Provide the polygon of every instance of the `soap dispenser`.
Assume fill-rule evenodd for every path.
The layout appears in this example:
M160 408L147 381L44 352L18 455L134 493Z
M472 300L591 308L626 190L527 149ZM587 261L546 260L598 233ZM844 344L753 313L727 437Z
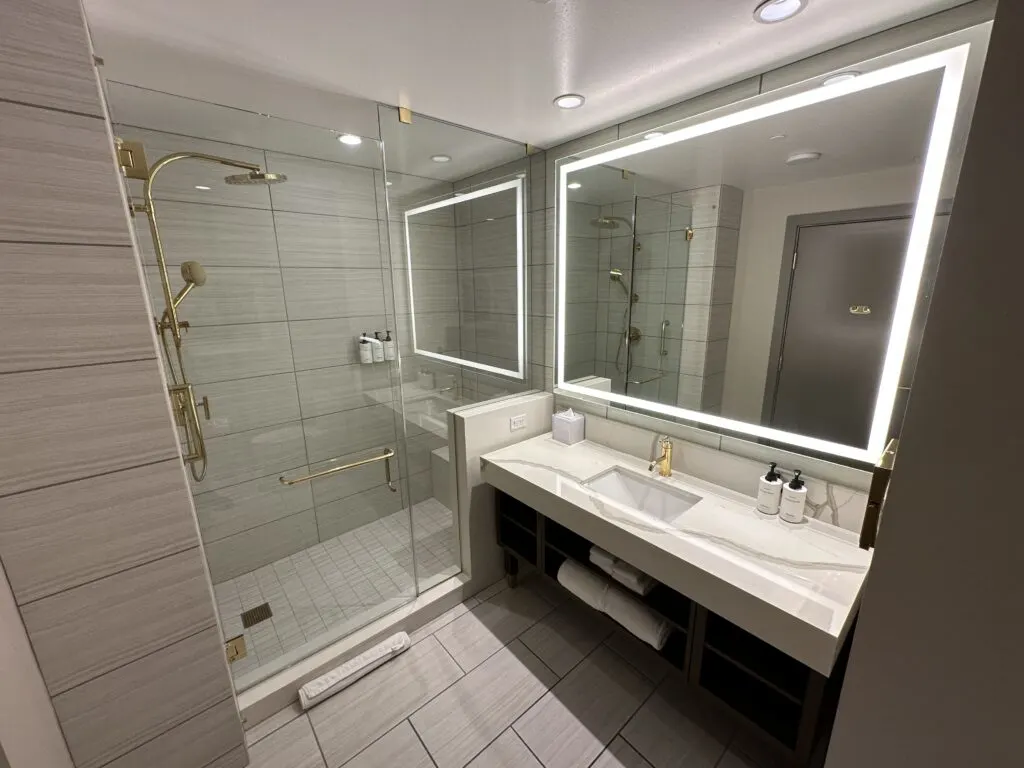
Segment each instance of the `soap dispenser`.
M371 341L372 347L372 362L376 363L385 361L384 345L383 341L380 337L380 331L374 331L374 337L375 341Z
M772 462L767 473L759 479L756 509L760 513L767 515L775 515L779 513L780 503L784 484L780 475L776 470L777 464Z
M793 478L783 490L779 516L783 521L794 524L801 523L804 518L807 490L804 482L800 477L802 471L796 470Z

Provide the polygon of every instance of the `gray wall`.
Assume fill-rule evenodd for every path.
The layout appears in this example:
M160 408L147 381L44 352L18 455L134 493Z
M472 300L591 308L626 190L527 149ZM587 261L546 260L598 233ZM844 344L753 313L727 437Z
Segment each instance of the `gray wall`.
M1024 313L1018 290L1024 279L1024 264L1018 257L1020 243L1018 179L1024 174L1024 157L1019 150L1019 129L1024 117L1019 91L1024 69L1024 7L1001 2L995 24L975 116L931 306L898 455L827 762L827 768L1005 766L1021 764L1020 727L1023 717L1024 666L1021 662L1021 545L1024 535L1017 478L1024 449L1024 401L1021 397L1020 335Z
M5 449L0 468L0 557L75 766L161 766L187 768L243 766L247 758L175 435L160 371L84 24L78 0L13 0L0 6L3 46L0 52L0 326L0 411Z

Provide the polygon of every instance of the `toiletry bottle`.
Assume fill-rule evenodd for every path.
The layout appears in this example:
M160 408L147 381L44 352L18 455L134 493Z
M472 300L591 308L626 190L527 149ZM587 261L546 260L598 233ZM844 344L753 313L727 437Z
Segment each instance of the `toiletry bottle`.
M803 522L807 492L804 481L800 479L801 471L797 470L792 480L783 489L779 514L781 519L786 522L795 524Z
M783 480L776 470L777 463L771 462L769 471L759 479L756 509L760 513L767 515L775 515L779 513L780 502L783 491Z
M396 348L395 343L390 334L390 330L386 330L386 336L383 342L384 355L385 361L392 361L396 359Z
M373 361L372 346L366 337L365 330L361 335L359 343L359 362L362 364L371 364Z
M372 360L374 363L383 362L385 358L383 342L380 338L379 331L374 331L374 337L377 342L371 342L372 352Z

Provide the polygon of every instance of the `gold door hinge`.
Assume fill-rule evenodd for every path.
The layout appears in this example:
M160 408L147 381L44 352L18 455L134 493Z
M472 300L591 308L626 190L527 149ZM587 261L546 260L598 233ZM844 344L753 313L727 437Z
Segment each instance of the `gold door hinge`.
M126 141L117 137L116 142L118 160L127 178L143 180L148 179L149 171L143 144L136 141Z
M413 120L413 113L411 109L407 107L398 107L398 115L400 123L407 124L412 124Z
M225 650L228 662L232 663L247 657L247 650L244 636L240 635L230 639L225 642Z

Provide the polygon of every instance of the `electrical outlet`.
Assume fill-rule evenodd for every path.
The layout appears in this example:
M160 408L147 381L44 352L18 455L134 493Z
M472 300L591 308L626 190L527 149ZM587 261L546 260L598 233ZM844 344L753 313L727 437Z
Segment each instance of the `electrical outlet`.
M510 422L510 432L518 431L524 429L526 426L526 418L525 414L522 414L511 417Z

